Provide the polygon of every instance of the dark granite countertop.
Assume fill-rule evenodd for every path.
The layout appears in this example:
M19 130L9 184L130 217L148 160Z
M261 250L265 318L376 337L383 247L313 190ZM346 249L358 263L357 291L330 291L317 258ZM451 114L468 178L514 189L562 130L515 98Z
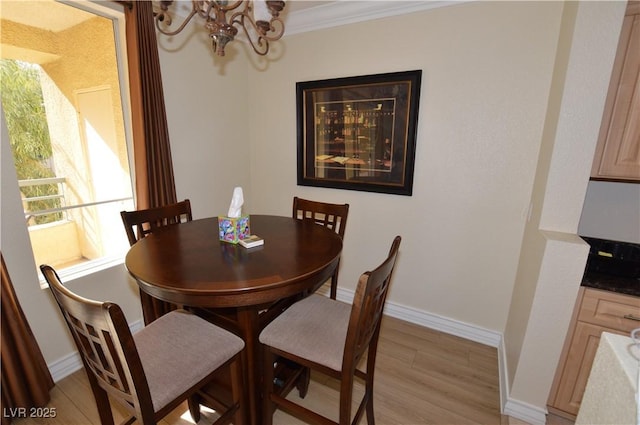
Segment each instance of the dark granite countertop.
M588 271L583 275L582 286L611 291L624 294L640 297L640 278L632 278Z

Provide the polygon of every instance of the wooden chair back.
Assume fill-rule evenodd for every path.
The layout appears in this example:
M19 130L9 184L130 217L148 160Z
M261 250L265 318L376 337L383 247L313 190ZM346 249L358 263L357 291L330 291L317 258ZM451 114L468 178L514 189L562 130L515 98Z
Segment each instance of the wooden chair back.
M192 221L192 216L190 200L186 198L184 201L159 207L133 211L121 211L121 216L130 245L134 244L139 240L165 226L173 225L188 221ZM143 313L144 323L148 324L165 314L178 308L176 305L156 299L140 290L140 296Z
M343 374L350 373L355 369L358 362L365 352L368 352L368 362L375 364L376 353L381 321L391 278L396 262L401 240L401 236L396 236L393 241L387 259L375 269L360 276L352 306L344 353L342 370Z
M183 222L192 220L192 216L191 207L189 199L185 199L184 201L164 206L134 211L121 211L121 216L128 238L130 245L134 245L137 241L164 226L176 224Z
M104 419L103 415L111 415L108 399L104 396L104 392L119 401L121 405L130 407L130 414L140 419L141 423L155 423L154 411L145 374L134 341L123 313L117 304L90 300L77 295L63 286L55 270L49 266L43 264L40 268L70 330L81 357L98 404L102 423L113 423L113 417ZM105 391L100 391L96 386Z
M332 230L344 239L349 209L349 204L335 204L315 201L294 197L293 200L293 208L292 215L294 219L307 220L311 220L317 224L324 226ZM335 271L330 280L330 298L336 299L337 294L339 263Z
M334 204L315 201L294 197L293 202L293 218L298 219L307 219L312 220L316 223L331 229L343 238L344 238L349 208L349 204Z

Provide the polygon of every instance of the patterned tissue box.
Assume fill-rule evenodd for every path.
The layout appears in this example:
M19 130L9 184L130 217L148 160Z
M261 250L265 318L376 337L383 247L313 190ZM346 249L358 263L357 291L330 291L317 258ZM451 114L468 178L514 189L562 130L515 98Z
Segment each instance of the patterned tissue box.
M219 237L220 241L236 244L242 239L248 238L251 234L250 229L250 219L248 214L237 218L221 216L218 217L219 233Z

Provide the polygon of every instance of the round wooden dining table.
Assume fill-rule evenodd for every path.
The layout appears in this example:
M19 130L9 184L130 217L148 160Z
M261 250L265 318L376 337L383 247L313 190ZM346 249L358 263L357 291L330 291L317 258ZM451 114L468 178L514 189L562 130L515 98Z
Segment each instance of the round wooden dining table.
M250 215L250 232L263 238L264 245L252 248L220 241L218 235L218 217L202 219L164 227L133 244L126 257L125 264L130 274L134 277L142 291L158 299L190 308L207 319L239 335L244 339L246 346L243 364L248 406L246 412L251 424L258 424L262 419L260 396L261 361L258 334L271 320L302 295L315 291L330 278L338 264L342 248L342 240L336 233L309 220L298 220L288 217L265 215Z

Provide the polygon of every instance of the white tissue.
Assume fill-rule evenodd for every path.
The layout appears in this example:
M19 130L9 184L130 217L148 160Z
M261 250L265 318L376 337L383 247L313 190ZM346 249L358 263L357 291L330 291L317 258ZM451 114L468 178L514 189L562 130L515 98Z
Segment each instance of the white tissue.
M231 218L236 218L241 216L242 206L244 202L243 195L243 191L241 187L235 187L233 193L232 199L230 205L227 216Z

